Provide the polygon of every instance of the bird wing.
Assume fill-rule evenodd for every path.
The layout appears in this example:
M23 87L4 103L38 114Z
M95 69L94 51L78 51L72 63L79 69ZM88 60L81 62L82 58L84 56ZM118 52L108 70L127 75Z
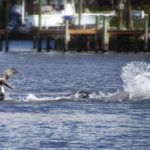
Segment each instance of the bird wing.
M13 68L10 68L4 71L1 77L2 78L6 81L13 75L19 72L15 69L17 68L11 67Z

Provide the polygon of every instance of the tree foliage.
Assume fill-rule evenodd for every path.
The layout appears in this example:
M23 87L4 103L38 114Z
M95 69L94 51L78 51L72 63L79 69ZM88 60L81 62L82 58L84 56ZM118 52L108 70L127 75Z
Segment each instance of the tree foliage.
M95 6L92 6L99 10L105 10L116 9L118 5L118 3L122 0L95 0L93 4ZM145 12L150 13L150 0L130 0L131 2L132 9L137 10L145 10ZM123 0L122 1L126 2L129 0Z

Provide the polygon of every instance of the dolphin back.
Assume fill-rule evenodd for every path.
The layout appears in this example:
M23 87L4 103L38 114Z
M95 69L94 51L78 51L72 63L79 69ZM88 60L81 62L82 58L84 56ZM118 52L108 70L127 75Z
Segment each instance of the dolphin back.
M120 91L122 92L118 92L118 93L111 96L107 98L107 100L118 101L122 101L130 99L129 98L129 93L128 93L124 91Z

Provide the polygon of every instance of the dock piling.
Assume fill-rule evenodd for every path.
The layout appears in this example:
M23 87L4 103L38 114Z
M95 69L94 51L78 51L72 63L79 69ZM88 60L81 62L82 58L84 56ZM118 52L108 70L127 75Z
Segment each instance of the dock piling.
M51 37L47 36L46 43L46 49L48 53L50 50L50 38Z
M107 16L103 16L103 29L102 42L102 47L104 51L107 51L109 48L109 35L108 31L109 27L109 21Z
M68 49L68 44L70 39L69 32L69 19L65 19L65 43L64 41L65 45L65 51L69 50Z
M41 37L38 37L37 40L38 48L37 46L38 52L40 52L42 51L42 44Z
M37 38L36 40L36 35L34 35L32 36L33 44L33 49L37 48L37 40L36 42Z
M145 31L144 38L144 48L146 52L148 49L148 38L149 34L148 36L149 31L148 30L148 26L149 22L148 21L148 14L145 14L144 21L144 33Z
M99 46L98 41L99 43L98 39L98 35L99 23L99 15L96 15L96 19L95 17L96 21L96 33L94 37L95 39L95 52L97 52L99 48Z
M79 12L78 23L80 28L81 26L81 25L82 21L81 23L82 17L83 5L83 0L79 0Z
M37 36L37 42L38 48L37 46L37 51L40 52L42 51L42 47L41 43L42 45L40 32L41 28L41 17L42 9L41 11L42 4L42 0L38 0L39 4L38 18L38 29L37 33L38 31Z

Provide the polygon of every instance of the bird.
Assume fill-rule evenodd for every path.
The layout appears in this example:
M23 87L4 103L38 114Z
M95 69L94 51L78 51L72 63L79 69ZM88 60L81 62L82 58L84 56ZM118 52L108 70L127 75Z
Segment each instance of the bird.
M18 73L17 69L15 67L11 67L13 68L10 68L4 71L0 76L0 101L4 101L5 99L5 87L4 89L5 86L10 89L14 89L7 83L9 82L7 82L10 77L15 74Z

